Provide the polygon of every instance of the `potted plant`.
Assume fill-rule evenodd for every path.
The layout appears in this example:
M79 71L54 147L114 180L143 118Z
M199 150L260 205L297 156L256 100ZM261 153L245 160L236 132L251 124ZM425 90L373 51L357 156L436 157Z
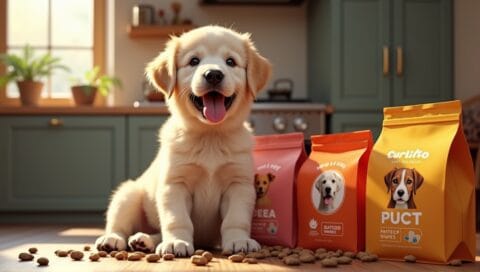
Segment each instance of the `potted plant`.
M53 57L48 53L34 58L34 52L31 46L27 44L23 49L23 53L21 56L14 54L1 54L0 59L7 67L7 71L5 75L0 76L0 87L5 85L14 80L16 81L19 91L22 105L37 106L39 101L44 84L39 80L43 77L51 75L54 69L70 70L65 66L60 64L60 59Z
M106 97L110 91L114 87L121 87L122 83L118 78L105 75L100 75L100 67L96 66L90 70L85 72L83 80L79 80L71 87L72 93L76 105L89 105L93 104L97 92Z

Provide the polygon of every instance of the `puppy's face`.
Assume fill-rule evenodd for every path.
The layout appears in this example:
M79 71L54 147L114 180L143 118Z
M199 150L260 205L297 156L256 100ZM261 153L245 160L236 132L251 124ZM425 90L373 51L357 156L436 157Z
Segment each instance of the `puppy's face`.
M269 62L258 54L250 39L249 34L240 34L229 29L216 26L208 26L193 30L169 41L165 50L153 61L147 67L147 75L155 85L169 97L168 101L173 115L176 111L186 119L196 119L206 125L218 125L229 119L243 122L249 110L249 105L259 90L264 87L271 73L271 68ZM243 118L234 118L240 115Z
M315 188L319 191L321 197L321 201L324 206L331 206L337 193L339 192L343 183L342 178L339 174L334 171L326 171L319 176L316 182Z
M268 191L270 183L275 179L274 175L270 173L266 174L255 174L254 183L255 188L257 196L257 198L260 198L266 195Z
M400 204L404 204L409 201L413 194L415 194L417 189L422 185L423 181L423 177L415 169L405 168L401 168L397 169L395 168L384 177L387 188L391 195L391 197L396 203Z

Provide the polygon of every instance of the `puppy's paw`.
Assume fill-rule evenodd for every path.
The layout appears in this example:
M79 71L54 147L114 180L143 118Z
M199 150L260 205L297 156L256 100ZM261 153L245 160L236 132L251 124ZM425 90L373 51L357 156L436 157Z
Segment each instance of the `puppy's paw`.
M231 240L223 243L222 247L224 251L239 252L250 252L259 251L261 247L258 242L253 239L247 238L245 239Z
M103 235L98 238L95 243L97 250L101 250L109 252L115 250L125 250L126 248L126 242L124 238L120 235L116 233L110 233Z
M174 239L176 240L168 240L164 241L157 246L156 251L157 254L173 253L175 255L179 257L184 257L191 256L194 252L193 243L178 239Z
M151 252L155 249L155 245L153 240L150 235L145 233L139 232L137 232L137 233L129 237L128 242L128 246L134 251L141 251L147 253Z

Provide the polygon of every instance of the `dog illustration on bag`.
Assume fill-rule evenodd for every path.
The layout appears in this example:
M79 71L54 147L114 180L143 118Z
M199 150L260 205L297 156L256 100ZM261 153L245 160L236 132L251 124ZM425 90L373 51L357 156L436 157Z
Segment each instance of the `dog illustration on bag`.
M414 168L393 168L384 178L385 183L387 187L387 192L391 195L389 203L387 208L406 209L417 209L414 201L414 196L419 188L420 188L424 180L423 176Z
M274 181L275 177L276 176L271 173L267 173L269 174L255 174L254 180L254 184L257 198L256 203L259 206L267 206L271 205L271 202L267 195L270 185L270 183Z
M319 175L314 184L315 188L319 195L319 200L317 208L320 212L330 213L335 211L340 205L343 199L343 193L344 179L342 175L337 172L332 170L328 170Z

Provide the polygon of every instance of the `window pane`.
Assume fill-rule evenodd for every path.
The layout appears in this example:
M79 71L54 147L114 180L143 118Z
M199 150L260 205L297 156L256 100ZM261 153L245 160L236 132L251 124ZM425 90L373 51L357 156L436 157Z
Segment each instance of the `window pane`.
M93 47L93 0L52 0L52 46L82 46Z
M48 0L9 0L7 4L7 45L14 45L21 46L28 43L37 46L46 46L48 39Z
M84 50L77 49L73 50L68 50L53 49L52 54L53 56L61 58L61 63L65 65L70 68L70 72L61 70L54 70L52 77L52 97L55 98L70 97L71 95L70 87L79 80L83 80L83 76L86 71L92 68L93 64L93 57L92 50L88 49Z
M12 81L7 85L6 90L7 97L14 98L18 97L19 95L17 85L15 81ZM42 95L44 97L48 96L47 95L48 82L48 78L44 77L45 78L41 78L41 81L45 83L44 84ZM14 48L16 49L8 49L8 54L15 54L21 56L23 55L23 50L19 48ZM34 49L34 57L37 57L41 55L46 53L48 51L45 49Z

